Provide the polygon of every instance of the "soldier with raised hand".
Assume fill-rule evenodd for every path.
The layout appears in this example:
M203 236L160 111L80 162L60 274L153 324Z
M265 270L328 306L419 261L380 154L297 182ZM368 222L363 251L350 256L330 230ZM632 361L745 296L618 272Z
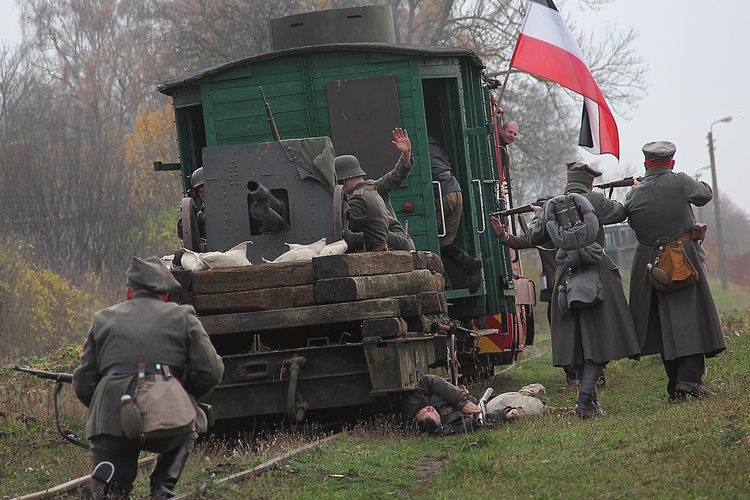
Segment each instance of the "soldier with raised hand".
M125 437L121 420L121 398L125 395L133 396L140 370L139 364L144 364L145 377L152 378L173 375L181 381L186 392L197 400L209 394L220 381L223 373L223 363L210 341L192 306L167 302L168 294L180 290L180 284L157 256L142 260L135 256L127 273L126 301L96 312L81 355L81 364L74 372L72 385L78 399L89 408L86 429L87 436L92 444L93 473L89 493L93 498L128 497L138 472L138 458L141 450L159 452L150 480L151 497L170 498L197 437L196 431L177 438L165 438L148 441L132 440ZM195 412L196 423L207 419L198 408Z
M673 172L676 145L668 141L655 141L643 145L645 173L641 182L627 194L625 208L638 241L632 265L629 303L643 355L657 354L661 356L668 379L667 392L671 401L679 401L691 396L699 399L713 394L704 386L705 358L715 356L726 349L723 331L709 286L705 268L705 253L700 243L700 235L693 236L692 232L695 221L691 205L703 206L713 198L711 186L682 172ZM649 279L648 265L653 263L658 247L672 243L681 245L686 255L699 274L699 282L674 291L659 291Z
M352 155L342 155L335 158L337 181L344 186L344 191L350 204L353 196L366 196L364 191L375 191L380 197L384 205L387 225L386 245L389 250L414 250L415 246L411 238L396 217L394 209L390 200L390 193L404 182L408 176L413 166L413 159L411 153L411 142L406 129L396 127L392 130L393 139L392 144L401 152L398 162L392 170L376 180L365 180L366 173L361 169L358 159ZM350 226L349 231L345 230L343 236L350 249L367 249L367 244L364 240L364 231L358 231ZM374 214L381 209L377 207L369 207L362 213L368 213L367 218L373 220L377 218Z

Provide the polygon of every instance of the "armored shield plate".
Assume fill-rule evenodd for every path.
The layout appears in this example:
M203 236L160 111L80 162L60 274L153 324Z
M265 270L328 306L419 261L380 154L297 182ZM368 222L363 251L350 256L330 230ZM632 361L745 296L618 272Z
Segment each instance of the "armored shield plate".
M286 243L309 244L326 237L327 244L333 242L333 223L332 178L333 158L331 143L327 137L204 148L203 163L205 177L206 237L208 251L225 251L244 241L253 242L247 248L247 258L254 264L259 264L266 260L271 261L290 249ZM270 229L250 215L254 199L249 191L257 191L257 185L264 187L275 199L271 206L284 205L279 216L283 221L282 225ZM296 156L291 150L303 153Z

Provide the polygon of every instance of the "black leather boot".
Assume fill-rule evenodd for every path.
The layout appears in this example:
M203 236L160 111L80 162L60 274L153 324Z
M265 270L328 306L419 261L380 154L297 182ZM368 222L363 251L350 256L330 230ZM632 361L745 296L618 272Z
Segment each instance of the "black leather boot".
M588 360L584 364L579 387L579 397L576 412L580 418L591 418L603 416L604 412L598 403L598 395L596 385L605 365Z
M470 293L476 293L481 286L482 278L482 262L479 258L474 258L462 249L452 243L441 247L441 255L460 267L466 272L468 279L468 288Z
M155 467L150 476L150 487L151 497L157 499L164 499L174 497L174 489L180 477L190 453L190 448L184 444L166 453L162 453L157 456Z

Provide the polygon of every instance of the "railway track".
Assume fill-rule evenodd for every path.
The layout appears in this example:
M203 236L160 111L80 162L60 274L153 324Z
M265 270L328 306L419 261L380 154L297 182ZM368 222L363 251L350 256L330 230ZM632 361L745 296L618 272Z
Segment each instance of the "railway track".
M282 453L256 466L213 481L212 486L224 484L239 483L251 477L261 474L277 465L306 451L345 435L345 431L340 431L325 437L316 439L304 445ZM74 495L79 492L83 486L87 484L90 478L90 474L88 474L40 491L12 498L12 500L38 500L56 498L66 495ZM206 487L176 495L173 499L187 499L200 498ZM155 461L156 455L152 455L139 460L139 467L149 465Z

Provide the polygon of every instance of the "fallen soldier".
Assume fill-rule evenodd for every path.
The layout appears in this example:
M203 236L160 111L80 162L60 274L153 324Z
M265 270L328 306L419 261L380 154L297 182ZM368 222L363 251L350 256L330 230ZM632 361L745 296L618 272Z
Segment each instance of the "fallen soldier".
M521 391L500 394L486 402L486 411L483 412L479 402L463 388L455 386L437 375L425 375L419 381L413 391L404 397L401 404L402 416L406 422L414 422L420 430L437 435L446 435L475 430L483 425L516 421L523 416L539 415L545 411L545 404L534 395L543 393L544 387L539 384L524 387Z

